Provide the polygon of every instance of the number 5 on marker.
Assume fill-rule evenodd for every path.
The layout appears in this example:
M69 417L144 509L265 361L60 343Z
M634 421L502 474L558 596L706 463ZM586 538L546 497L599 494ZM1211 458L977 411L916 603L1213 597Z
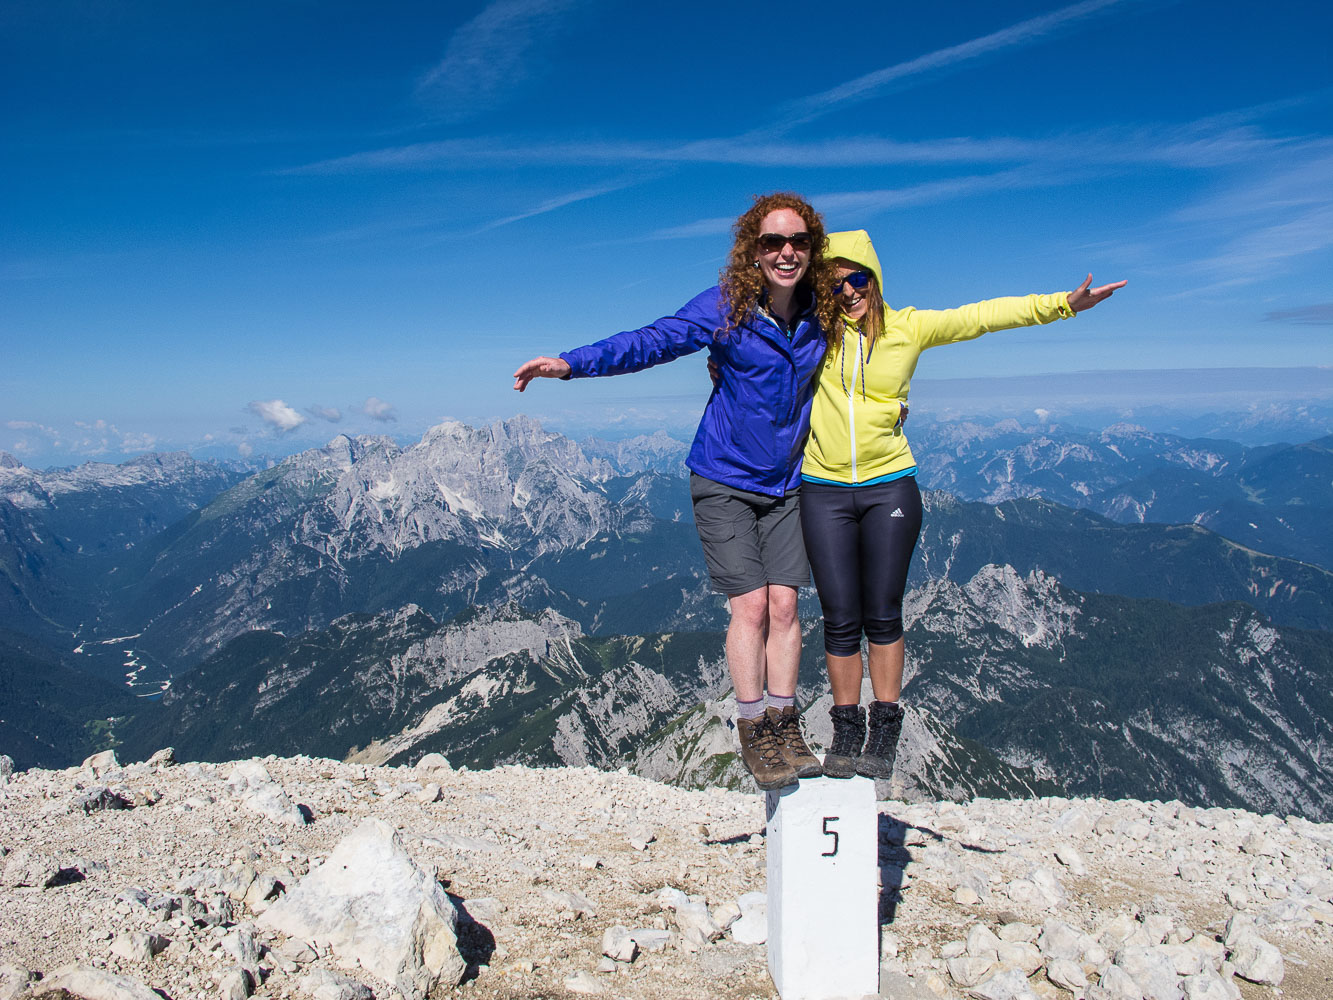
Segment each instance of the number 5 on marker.
M823 857L833 857L837 855L839 842L839 832L830 828L830 823L837 822L840 817L834 816L827 816L823 818L822 828L824 835L829 836L833 838L832 848L820 855Z

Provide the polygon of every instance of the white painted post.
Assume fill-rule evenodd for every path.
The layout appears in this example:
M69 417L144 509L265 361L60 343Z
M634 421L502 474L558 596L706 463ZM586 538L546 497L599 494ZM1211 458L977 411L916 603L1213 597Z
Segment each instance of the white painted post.
M816 778L766 794L767 833L768 957L769 971L782 1000L841 1000L879 992L878 865L878 827L874 782L861 776L848 779Z

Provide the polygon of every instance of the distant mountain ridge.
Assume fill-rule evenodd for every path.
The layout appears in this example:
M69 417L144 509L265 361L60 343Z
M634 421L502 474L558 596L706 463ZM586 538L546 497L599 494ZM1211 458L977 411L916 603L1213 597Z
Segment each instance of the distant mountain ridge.
M1333 513L1333 436L1298 444L1247 447L1228 441L1183 438L1150 432L1129 424L1116 424L1099 431L1026 426L1009 419L990 425L971 422L923 423L912 431L913 448L919 462L923 484L965 499L996 503L1012 499L1040 497L1066 506L1093 510L1122 523L1198 524L1248 547L1333 569L1333 535L1326 526Z

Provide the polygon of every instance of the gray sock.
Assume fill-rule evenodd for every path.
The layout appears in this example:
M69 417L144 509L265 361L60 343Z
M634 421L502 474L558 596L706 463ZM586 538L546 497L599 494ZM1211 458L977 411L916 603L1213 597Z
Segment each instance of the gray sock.
M780 712L785 708L794 706L795 696L780 696L769 693L767 697L767 702L769 706L775 708Z
M738 718L747 719L754 719L758 718L764 714L766 706L763 698L754 701L748 702L737 699L736 702Z

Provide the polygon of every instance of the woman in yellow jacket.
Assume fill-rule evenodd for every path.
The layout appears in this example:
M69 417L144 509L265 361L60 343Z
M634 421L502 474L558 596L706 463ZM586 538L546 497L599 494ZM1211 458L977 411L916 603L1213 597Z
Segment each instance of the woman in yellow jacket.
M993 299L949 310L892 309L883 303L881 266L867 232L859 231L831 233L825 255L837 266L835 291L842 307L842 322L831 332L815 394L802 470L801 515L805 542L824 616L826 658L833 698L834 736L823 765L826 776L890 777L902 724L900 697L904 659L901 607L909 564L920 531L922 512L914 459L903 432L910 381L923 349L973 339L987 332L1067 319L1109 297L1124 281L1090 289L1091 275L1073 292ZM862 633L867 637L869 670L874 696L868 714L860 707Z

